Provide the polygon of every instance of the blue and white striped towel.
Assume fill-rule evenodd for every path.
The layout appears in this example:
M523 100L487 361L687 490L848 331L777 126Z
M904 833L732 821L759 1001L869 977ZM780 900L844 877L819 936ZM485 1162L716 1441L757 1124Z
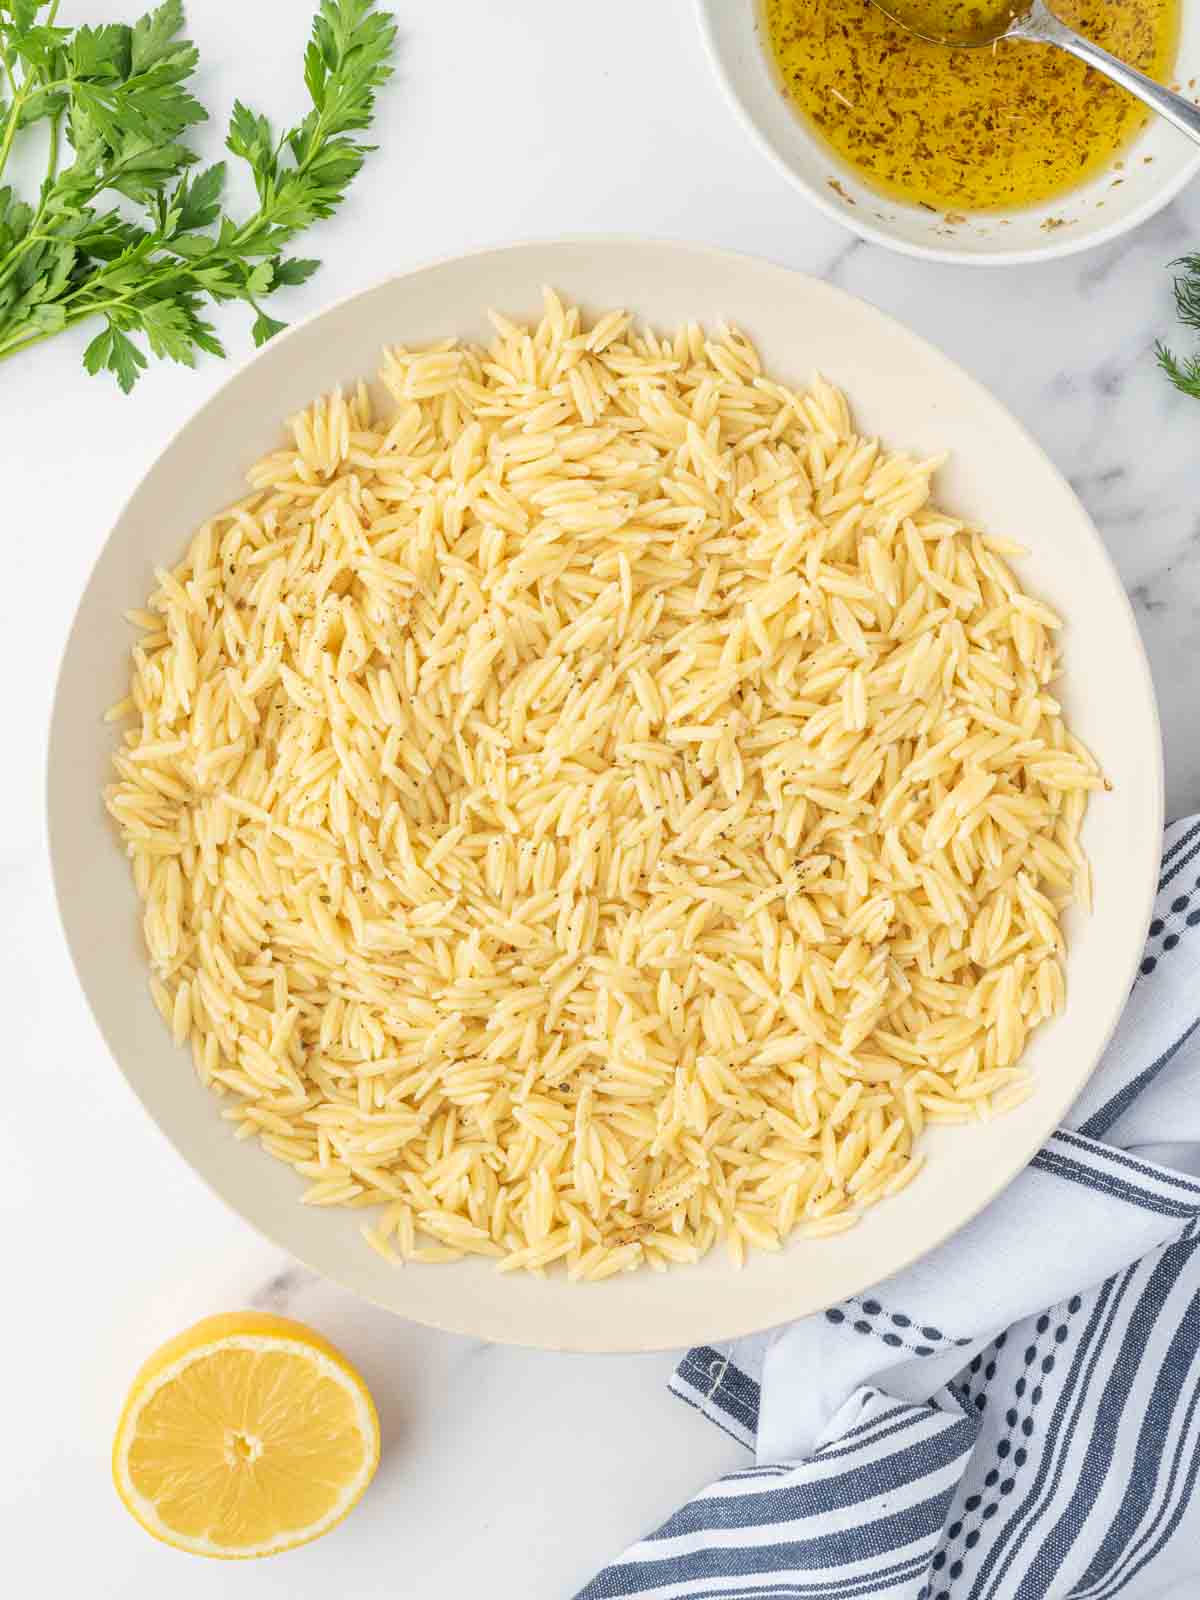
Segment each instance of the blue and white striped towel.
M730 1347L693 1349L671 1380L673 1391L756 1452L757 1465L718 1480L594 1579L577 1600L682 1600L1110 1600L1196 1600L1200 1595L1200 1103L1200 816L1168 828L1158 898L1141 973L1116 1036L1068 1121L997 1201L942 1248L868 1295Z

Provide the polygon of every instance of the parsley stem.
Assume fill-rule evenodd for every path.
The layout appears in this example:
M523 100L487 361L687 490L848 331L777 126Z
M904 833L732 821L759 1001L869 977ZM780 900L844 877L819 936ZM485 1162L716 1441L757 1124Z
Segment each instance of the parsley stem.
M0 50L0 61L3 65L5 76L9 84L10 98L15 97L17 90L17 82L13 72L12 61L7 52Z
M57 175L59 158L59 140L62 111L60 109L52 115L50 126L47 178L47 185L52 184ZM45 197L39 209L39 218L44 210L45 204Z
M9 107L3 139L0 143L0 176L5 168L20 119L21 110L27 97L23 90L18 90L14 85ZM11 84L12 75L10 70L8 74Z
M57 330L49 329L23 338L16 342L7 344L0 343L0 361L8 359L54 335Z
M59 135L62 112L61 107L51 118L47 176L43 184L41 199L24 238L0 259L0 288L11 277L24 254L36 244L42 243L58 245L62 242L52 234L39 232L38 228L43 218L57 172L59 153Z
M21 118L21 111L24 105L32 96L28 77L18 87L7 58L2 57L11 89L11 94L3 139L0 143L0 174L3 173ZM65 78L37 84L35 95L45 95L71 87L71 79Z
M43 236L30 233L16 245L12 249L6 256L0 259L0 288L12 276L24 255L35 243L42 242Z

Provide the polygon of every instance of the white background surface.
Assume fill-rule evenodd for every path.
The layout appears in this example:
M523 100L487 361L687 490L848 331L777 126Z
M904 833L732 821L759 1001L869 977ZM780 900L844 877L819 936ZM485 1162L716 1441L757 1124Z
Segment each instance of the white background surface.
M156 1597L489 1596L491 1600L565 1600L601 1563L743 1453L665 1393L669 1357L567 1358L484 1346L411 1327L322 1286L257 1239L187 1172L142 1114L105 1055L70 973L50 897L40 812L44 743L56 663L79 589L118 507L169 436L221 381L225 367L152 368L130 400L80 371L83 338L63 338L0 368L0 440L7 572L0 599L0 647L10 754L0 798L0 995L7 1024L0 1143L0 1229L7 1265L0 1329L0 1568L4 1590L34 1596ZM1151 343L1172 326L1167 260L1200 241L1198 189L1131 239L1067 262L994 272L924 265L862 245L808 209L747 141L711 77L688 0L395 0L402 31L398 77L383 97L375 155L341 213L302 246L327 263L314 280L270 309L292 319L417 261L507 239L593 231L656 233L753 251L831 279L901 318L987 383L1040 438L1093 513L1133 596L1156 676L1166 744L1168 816L1200 803L1200 403L1174 396L1152 366ZM108 1479L110 1433L129 1377L148 1349L198 1316L242 1303L279 1309L313 1322L361 1364L381 1407L386 1449L376 1486L349 1522L319 1544L271 1562L217 1568L152 1544L119 1508ZM210 149L235 94L283 118L302 110L299 69L309 0L190 0L190 29L205 59L200 96L214 112ZM248 321L234 308L217 318L235 360L249 352ZM64 0L66 21L112 16L117 0Z

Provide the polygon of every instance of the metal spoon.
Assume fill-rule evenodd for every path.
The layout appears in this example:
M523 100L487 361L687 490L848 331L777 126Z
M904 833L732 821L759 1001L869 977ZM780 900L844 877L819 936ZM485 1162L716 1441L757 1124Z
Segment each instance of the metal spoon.
M1120 85L1193 140L1200 144L1200 107L1127 64L1060 21L1042 0L988 0L978 4L962 4L963 23L940 31L923 11L921 0L874 0L874 4L902 28L927 42L963 48L979 48L1004 39L1019 39L1056 45Z

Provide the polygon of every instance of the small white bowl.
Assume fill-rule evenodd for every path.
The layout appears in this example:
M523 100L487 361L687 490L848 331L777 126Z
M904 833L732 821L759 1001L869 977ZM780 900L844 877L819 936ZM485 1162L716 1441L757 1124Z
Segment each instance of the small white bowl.
M1027 1163L1079 1093L1117 1021L1141 956L1160 857L1163 768L1150 674L1127 597L1086 511L1040 448L996 401L942 355L879 312L833 287L760 260L678 243L592 237L495 249L427 266L364 291L279 336L243 367L186 423L137 487L104 543L66 645L50 731L48 786L49 840L58 901L76 969L102 1034L132 1089L184 1159L237 1211L284 1250L359 1295L417 1321L495 1341L600 1352L663 1349L733 1337L827 1306L890 1276L963 1225ZM149 994L139 906L129 868L100 801L117 738L102 713L127 690L130 635L121 613L147 595L156 568L178 560L194 527L244 491L246 467L281 442L281 419L330 389L376 371L382 344L488 337L487 305L523 320L539 316L544 282L595 312L622 305L657 329L729 319L757 342L768 369L785 382L806 383L817 370L848 392L859 429L922 455L951 451L936 486L946 509L1021 540L1031 552L1018 566L1023 581L1067 617L1063 702L1074 731L1096 754L1113 786L1090 807L1082 836L1096 876L1093 916L1069 916L1068 1002L1062 1015L1034 1032L1026 1058L1038 1091L1010 1113L986 1124L928 1130L929 1165L918 1180L846 1234L792 1242L777 1254L755 1252L739 1274L721 1249L694 1267L624 1274L593 1286L498 1272L485 1260L396 1269L359 1237L362 1214L300 1205L304 1181L255 1145L236 1141L219 1102L196 1078L188 1051L175 1049Z
M1105 243L1140 225L1171 201L1200 169L1200 148L1155 116L1111 166L1081 188L1041 206L971 214L961 221L886 197L868 185L801 119L779 87L764 36L761 0L696 0L701 30L716 71L744 124L785 175L825 213L869 241L921 258L973 265L1019 264L1066 256ZM1174 82L1183 85L1200 78L1200 5L1184 2Z

